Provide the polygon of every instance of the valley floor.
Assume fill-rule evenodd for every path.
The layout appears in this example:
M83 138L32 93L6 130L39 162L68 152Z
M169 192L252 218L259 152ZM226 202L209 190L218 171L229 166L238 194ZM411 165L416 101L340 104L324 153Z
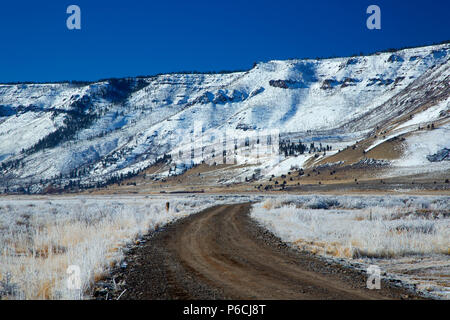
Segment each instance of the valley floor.
M141 246L134 248L126 258L128 265L126 270L117 269L109 279L109 283L102 282L93 294L98 298L147 299L317 299L419 299L418 295L384 280L379 291L366 289L366 274L329 261L322 260L313 255L290 248L278 238L263 228L259 227L249 216L250 204L231 205L215 206L195 215L169 225L162 230L145 238L145 243ZM112 285L112 278L124 285L114 289Z
M436 190L423 196L424 190L410 190L409 194L400 189L395 192L382 190L378 193L355 188L353 193L339 187L321 195L313 189L296 196L285 191L257 192L248 190L240 193L238 188L232 191L208 189L203 193L187 193L181 190L159 194L138 194L124 189L122 194L95 194L106 190L72 195L0 196L0 299L37 299L118 298L122 292L121 299L224 298L324 299L399 298L427 297L448 299L450 262L448 258L450 199L446 190ZM380 292L365 289L367 276L364 270L370 264L378 264L383 270L383 286ZM77 264L81 270L81 294L67 288L67 267Z

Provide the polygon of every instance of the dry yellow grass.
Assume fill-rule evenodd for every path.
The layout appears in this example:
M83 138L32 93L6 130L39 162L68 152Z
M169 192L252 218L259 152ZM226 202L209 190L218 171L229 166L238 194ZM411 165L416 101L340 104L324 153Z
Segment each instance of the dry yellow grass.
M355 253L354 249L350 247L346 247L336 242L329 243L317 241L306 241L302 239L299 239L293 242L297 247L304 251L311 252L309 253L320 255L327 255L340 258L355 258Z
M267 210L268 210L272 209L273 205L271 201L270 200L266 200L263 205L263 208Z
M41 282L37 292L36 297L38 299L46 300L51 299L52 295L52 289L55 285L55 281L54 280L52 281L49 280Z

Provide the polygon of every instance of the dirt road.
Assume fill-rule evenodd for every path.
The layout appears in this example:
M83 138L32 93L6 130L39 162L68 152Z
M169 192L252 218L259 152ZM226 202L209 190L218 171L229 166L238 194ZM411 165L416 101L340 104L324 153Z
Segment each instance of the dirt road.
M111 298L126 289L120 299L390 299L413 298L412 294L383 281L381 290L366 290L366 275L323 260L307 253L302 253L290 248L269 232L258 226L248 215L250 204L241 204L214 207L171 224L147 237L144 244L133 249L127 257L127 267L123 270L117 270L113 274L116 283L125 282L123 286L108 294Z

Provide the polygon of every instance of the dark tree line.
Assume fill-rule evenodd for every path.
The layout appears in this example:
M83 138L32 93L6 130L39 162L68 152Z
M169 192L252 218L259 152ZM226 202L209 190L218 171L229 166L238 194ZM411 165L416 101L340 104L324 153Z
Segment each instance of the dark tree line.
M301 141L297 142L290 142L290 140L285 140L287 141L280 141L279 146L280 154L284 154L286 156L292 156L299 155L303 154L307 152L311 153L331 151L332 147L328 145L323 146L320 142L318 146L313 143L310 144L309 147L305 144L304 145Z

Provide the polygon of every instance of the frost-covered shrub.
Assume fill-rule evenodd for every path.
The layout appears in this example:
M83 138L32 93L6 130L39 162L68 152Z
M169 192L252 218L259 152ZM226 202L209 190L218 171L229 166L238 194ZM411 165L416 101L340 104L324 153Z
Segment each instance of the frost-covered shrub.
M339 202L337 199L329 198L321 198L317 197L317 198L312 199L308 202L307 207L311 209L329 209L333 207L339 207Z

